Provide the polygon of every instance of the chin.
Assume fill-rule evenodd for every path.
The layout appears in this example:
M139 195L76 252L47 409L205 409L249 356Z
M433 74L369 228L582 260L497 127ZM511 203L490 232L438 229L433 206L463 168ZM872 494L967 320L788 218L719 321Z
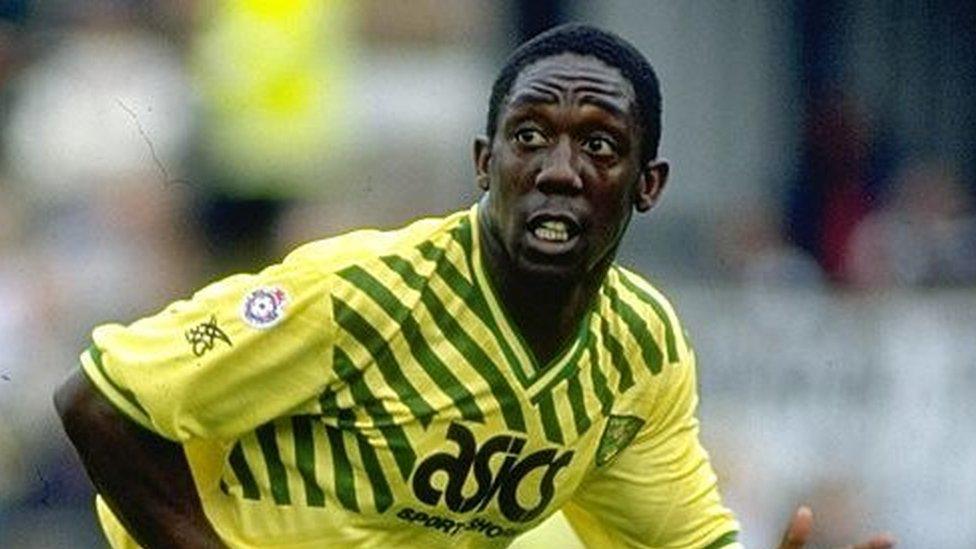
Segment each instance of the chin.
M517 264L520 275L527 277L534 283L549 285L568 285L582 280L585 274L585 270L582 265L575 262L568 263L564 261L543 261L522 257Z

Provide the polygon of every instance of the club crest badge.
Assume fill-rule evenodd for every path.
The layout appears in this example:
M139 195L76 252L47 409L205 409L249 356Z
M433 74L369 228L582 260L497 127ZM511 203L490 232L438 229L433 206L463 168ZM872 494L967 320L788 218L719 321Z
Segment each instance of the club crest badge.
M263 287L250 292L245 298L242 309L242 315L244 320L253 327L261 329L270 328L279 322L284 316L284 310L288 300L287 295L283 290L277 287Z
M596 455L596 465L600 467L611 461L623 449L631 442L644 423L644 420L634 416L622 416L610 415L599 444Z

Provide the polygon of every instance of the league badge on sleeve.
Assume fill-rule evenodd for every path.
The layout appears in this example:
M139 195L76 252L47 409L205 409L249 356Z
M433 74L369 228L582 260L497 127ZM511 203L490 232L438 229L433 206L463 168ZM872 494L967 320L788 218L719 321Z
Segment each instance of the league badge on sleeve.
M601 467L611 461L623 449L631 442L644 423L642 419L632 416L623 416L611 415L608 421L600 441L596 456L596 466Z
M246 297L243 304L242 313L243 319L251 326L260 329L270 328L279 322L284 315L284 309L288 300L287 294L279 287L264 287L252 291Z

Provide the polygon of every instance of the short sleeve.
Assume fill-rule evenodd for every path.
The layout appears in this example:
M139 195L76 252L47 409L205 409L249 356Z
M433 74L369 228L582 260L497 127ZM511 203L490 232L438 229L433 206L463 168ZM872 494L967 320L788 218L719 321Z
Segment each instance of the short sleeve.
M188 299L176 302L155 315L127 325L109 324L94 329L91 346L81 355L82 367L89 378L116 407L136 422L170 440L185 441L193 438L232 439L320 395L333 378L329 348L333 333L326 277L300 249L280 263L255 274L236 275L210 285Z
M563 510L569 522L587 546L600 547L704 548L739 547L736 538L739 526L732 513L722 505L715 476L706 452L698 440L699 425L695 415L697 396L694 354L689 351L682 361L665 369L643 425L630 444L607 464L594 470Z

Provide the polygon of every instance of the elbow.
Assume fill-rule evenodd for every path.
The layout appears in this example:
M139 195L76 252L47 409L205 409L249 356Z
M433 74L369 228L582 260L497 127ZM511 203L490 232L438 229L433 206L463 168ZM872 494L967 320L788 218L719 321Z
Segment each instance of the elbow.
M91 408L93 388L84 373L78 368L56 389L53 395L53 403L58 415L69 438L74 439L73 432L84 419Z
M58 386L53 395L53 403L58 415L64 423L66 416L70 414L73 400L70 389L68 386L69 382L67 379Z

